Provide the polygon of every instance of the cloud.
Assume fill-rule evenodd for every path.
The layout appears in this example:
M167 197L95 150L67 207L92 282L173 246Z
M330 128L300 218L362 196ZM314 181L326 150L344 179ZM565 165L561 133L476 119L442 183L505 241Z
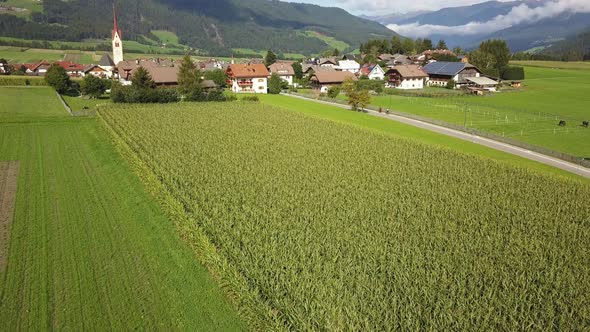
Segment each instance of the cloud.
M448 1L432 0L411 1L401 0L284 0L290 2L297 2L312 3L323 6L334 7L339 7L356 14L363 14L376 15L389 14L394 12L399 13L404 13L419 10L437 10L443 7L450 7L470 5L484 1L482 0L446 0ZM500 0L503 1L510 1L508 0Z
M532 8L525 4L514 7L507 15L500 15L489 21L485 22L471 22L467 24L458 26L448 26L425 24L423 25L417 22L411 24L399 25L393 24L387 26L389 28L404 36L416 38L419 37L426 37L433 34L442 35L472 35L485 33L489 33L507 28L523 23L532 23L543 19L550 18L565 13L590 13L590 0L559 0L546 3L538 7Z

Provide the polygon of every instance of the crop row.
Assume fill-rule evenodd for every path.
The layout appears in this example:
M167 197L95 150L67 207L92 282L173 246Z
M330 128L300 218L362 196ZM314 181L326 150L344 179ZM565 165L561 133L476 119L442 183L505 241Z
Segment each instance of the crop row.
M161 184L183 208L185 215L203 231L219 253L243 278L263 303L273 309L286 327L299 330L454 330L585 329L590 321L590 186L582 183L546 175L441 148L405 140L254 103L239 102L222 104L147 106L110 106L99 111L101 118L147 168Z

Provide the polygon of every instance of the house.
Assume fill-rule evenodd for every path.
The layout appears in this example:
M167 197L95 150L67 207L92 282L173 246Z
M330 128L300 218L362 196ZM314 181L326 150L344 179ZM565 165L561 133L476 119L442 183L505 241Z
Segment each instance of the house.
M99 62L99 66L106 72L106 76L107 78L111 78L117 74L117 67L110 55L105 53L106 54L103 54Z
M178 80L179 64L170 60L150 59L148 60L142 60L122 61L118 63L117 68L119 75L119 81L124 85L130 85L133 74L137 68L142 67L147 70L157 86L162 87L178 86Z
M57 62L54 64L58 65L63 68L70 77L83 77L85 74L85 66L83 65L74 63L70 61L59 61L61 62Z
M384 62L388 62L392 60L394 56L394 55L386 53L385 53L377 56L377 59Z
M30 75L39 76L44 76L51 65L49 62L45 61L41 61L41 62L31 65L33 66L28 67L26 73Z
M345 71L317 71L311 76L310 81L314 89L318 90L323 93L327 92L330 87L342 84L348 77L355 81L357 80L357 77L352 73Z
M317 65L321 66L322 67L330 67L335 68L338 64L338 62L335 57L331 57L329 58L319 58L317 61Z
M456 62L433 62L425 66L424 71L429 75L428 85L433 86L446 86L451 79L455 81L455 87L460 88L469 84L469 82L465 79L475 77L479 77L483 74L478 68L468 63Z
M434 58L438 55L456 56L457 55L453 52L449 50L445 49L438 49L434 50L427 50L421 53L422 56L424 56L426 61L427 61Z
M396 54L388 61L387 60L386 65L390 68L399 65L406 65L413 64L413 62L412 58L406 55Z
M342 61L338 61L338 66L335 68L338 70L345 71L353 73L357 73L360 69L360 64L357 62L353 60L340 60Z
M467 86L470 88L474 88L479 89L484 91L495 92L497 91L498 82L490 78L483 76L479 76L481 77L466 77L465 79L467 82Z
M421 69L418 65L400 65L392 68L387 71L386 75L388 81L386 85L389 87L400 89L424 89L424 81L428 78L428 74Z
M292 66L292 62L277 62L268 67L271 74L275 73L279 75L281 79L288 83L288 85L293 85L294 75L295 77L295 72Z
M90 75L101 78L107 78L108 72L100 66L98 65L90 65L84 69L84 74L85 76Z
M385 75L385 71L382 69L380 65L376 64L366 64L361 67L359 74L362 76L366 76L371 80L383 80Z
M228 83L231 87L231 91L237 93L257 93L266 94L267 91L269 72L265 65L261 64L231 64L226 71L228 78Z
M469 57L466 55L462 55L458 56L458 58L461 62L465 63L469 63Z
M342 56L341 60L353 60L358 62L362 60L362 56L359 54L346 54Z
M307 64L303 64L305 65L302 65L302 68L304 76L309 76L314 73L320 71L335 71L337 70L333 67L322 67L318 65Z
M7 67L5 63L0 62L0 74L4 74L8 73L8 71Z

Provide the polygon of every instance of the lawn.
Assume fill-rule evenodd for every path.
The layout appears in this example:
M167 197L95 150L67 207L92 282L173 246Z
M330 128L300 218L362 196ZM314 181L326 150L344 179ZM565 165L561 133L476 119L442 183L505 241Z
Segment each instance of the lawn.
M271 96L262 103L243 102L160 105L110 105L98 111L124 155L143 180L187 227L180 228L185 238L201 244L203 233L214 247L200 253L210 258L211 267L233 286L237 297L266 323L255 330L350 330L354 331L423 330L511 330L585 329L589 326L587 304L590 297L589 252L590 185L447 148L432 142L422 145L419 130L416 139L405 138L404 127L382 120L382 129L366 115L340 110L317 115L313 110L289 110L268 105L275 98L301 107L288 97ZM226 269L219 269L218 261L230 262Z
M582 62L575 62L553 61L511 61L511 64L520 66L535 67L558 69L590 69L590 61Z
M460 96L445 98L436 98L381 95L372 97L372 104L378 106L431 118L508 137L528 143L581 157L590 157L590 129L580 127L582 122L590 119L590 112L588 108L590 102L590 70L573 70L526 67L526 78L522 91L503 92L484 97L468 96ZM557 126L562 119L568 123L566 127ZM339 98L345 99L344 95Z
M333 37L327 36L322 34L315 31L306 31L304 32L297 32L303 34L309 37L312 37L317 38L325 42L330 47L342 51L349 48L351 46L345 42L338 40Z
M187 330L206 331L245 330L245 326L230 305L216 283L197 261L192 251L180 238L173 223L166 217L110 143L110 139L99 126L95 118L75 118L68 116L48 89L0 88L0 161L20 161L20 166L7 269L0 271L0 319L4 330ZM29 117L27 123L20 121L25 114Z

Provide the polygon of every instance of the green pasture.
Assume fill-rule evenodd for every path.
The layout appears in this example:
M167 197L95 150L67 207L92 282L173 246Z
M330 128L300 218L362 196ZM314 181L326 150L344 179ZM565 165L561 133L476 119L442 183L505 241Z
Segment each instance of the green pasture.
M113 147L108 137L94 118L75 118L68 115L49 88L2 88L0 92L0 161L15 160L20 161L15 213L12 225L7 269L0 272L0 321L5 331L28 330L34 331L53 330L176 330L219 331L246 330L244 325L206 270L198 264L191 249L180 239L174 225L163 213Z
M324 35L315 31L306 31L304 32L297 32L306 36L311 37L317 38L325 42L329 47L340 50L341 51L346 49L350 47L350 45L345 42L338 40L333 37Z
M168 45L180 45L179 39L177 35L174 33L169 31L163 30L154 30L150 32L155 35L160 41L160 42L164 43Z
M437 98L385 95L373 96L371 101L372 105L435 119L488 132L581 157L590 157L590 129L581 127L583 121L590 120L590 93L590 70L554 69L535 67L526 67L526 79L521 90L496 93L484 97L472 96L457 96ZM564 127L558 126L561 119L568 124ZM347 99L341 94L340 99Z
M536 67L558 69L590 69L590 62L588 61L583 62L579 61L570 62L558 61L511 61L510 63L513 65L523 66L530 67Z

